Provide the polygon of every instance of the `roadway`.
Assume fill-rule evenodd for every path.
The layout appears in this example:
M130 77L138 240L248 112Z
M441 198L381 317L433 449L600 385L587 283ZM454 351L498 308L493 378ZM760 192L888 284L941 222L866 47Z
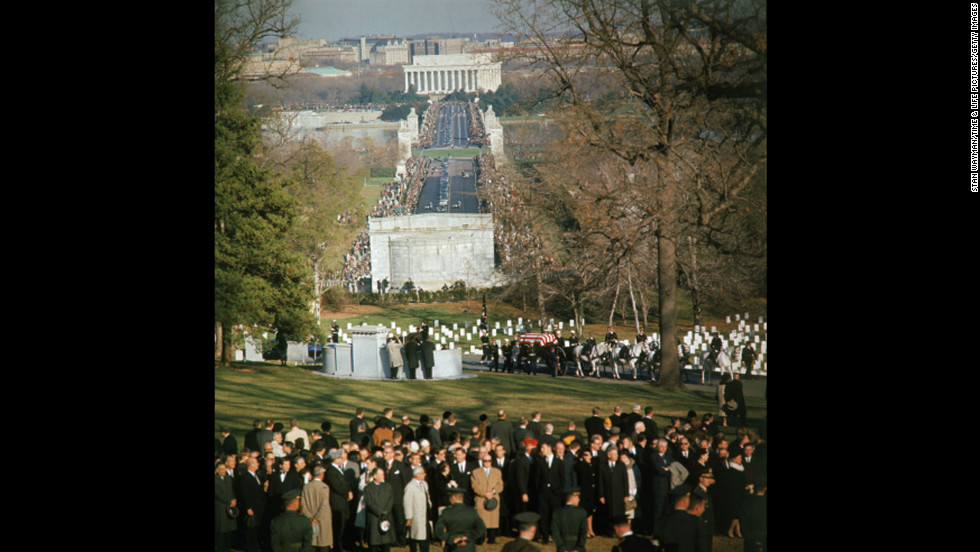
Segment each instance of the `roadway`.
M476 194L476 158L432 158L429 174L425 175L423 187L420 193L416 214L435 213L479 213L479 204ZM454 103L440 105L435 125L432 148L469 147L469 124L466 106Z
M463 147L469 147L468 127L469 129L468 112L465 106L454 103L439 106L433 132L432 148Z
M430 171L425 177L423 187L420 193L418 207L415 214L436 213L442 212L449 213L479 213L479 204L476 192L476 179L475 174L476 158L433 158L430 164Z

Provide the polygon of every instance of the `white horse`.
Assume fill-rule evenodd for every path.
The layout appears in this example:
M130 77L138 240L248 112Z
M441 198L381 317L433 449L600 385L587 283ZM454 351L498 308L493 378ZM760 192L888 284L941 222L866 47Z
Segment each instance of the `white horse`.
M716 359L714 361L711 359L712 351L705 351L699 354L701 369L701 383L705 384L705 374L710 375L716 367L721 368L723 372L726 368L733 376L731 357L731 352L729 348L724 348L719 351Z
M651 381L656 381L654 372L659 362L659 342L652 340L633 346L633 356L636 357L636 366L641 372L645 369L649 371L650 375Z
M619 367L623 365L623 371L625 374L625 367L630 366L633 371L633 379L636 379L635 372L635 366L632 361L634 360L631 356L629 346L619 342L612 345L603 342L596 345L596 353L598 363L605 366L608 365L613 378L616 379L621 379L619 373Z
M588 375L592 375L595 370L594 359L596 358L595 351L595 347L590 347L585 344L577 344L572 349L572 359L575 363L577 377L586 377L582 370L582 363L588 363L591 368L591 370Z

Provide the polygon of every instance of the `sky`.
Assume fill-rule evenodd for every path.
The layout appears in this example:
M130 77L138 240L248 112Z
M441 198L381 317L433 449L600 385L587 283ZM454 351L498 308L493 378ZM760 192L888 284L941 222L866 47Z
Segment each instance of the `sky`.
M443 34L456 33L460 36L497 32L498 22L491 12L492 0L294 0L292 14L301 18L295 36L300 39L318 38L335 41L341 38L387 34L406 36L421 34Z

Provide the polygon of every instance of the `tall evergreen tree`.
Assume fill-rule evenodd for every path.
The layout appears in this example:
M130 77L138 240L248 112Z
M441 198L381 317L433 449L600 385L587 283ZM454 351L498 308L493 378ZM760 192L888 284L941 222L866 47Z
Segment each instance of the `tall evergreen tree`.
M312 296L311 275L303 259L289 244L296 202L285 190L286 181L275 173L256 164L252 155L260 143L258 122L243 109L240 73L245 56L266 36L285 36L295 24L284 20L291 0L251 0L244 2L215 0L215 311L216 355L225 366L231 361L233 327L237 325L274 325L289 337L303 336L313 324L309 306Z

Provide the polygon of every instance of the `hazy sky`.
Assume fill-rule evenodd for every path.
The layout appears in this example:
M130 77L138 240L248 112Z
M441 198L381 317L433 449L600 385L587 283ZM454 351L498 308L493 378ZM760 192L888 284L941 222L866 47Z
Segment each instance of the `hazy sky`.
M321 38L331 41L346 37L355 37L363 35L391 34L405 36L426 33L456 33L463 35L478 32L493 32L497 30L498 22L491 12L492 0L293 0L293 14L300 17L296 35L300 39Z

